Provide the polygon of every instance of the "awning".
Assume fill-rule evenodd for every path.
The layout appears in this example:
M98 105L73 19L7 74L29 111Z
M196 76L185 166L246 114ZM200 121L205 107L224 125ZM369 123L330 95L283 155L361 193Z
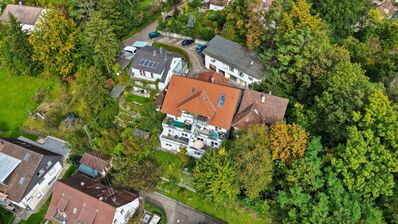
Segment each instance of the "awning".
M82 163L79 167L79 171L87 175L92 177L96 177L97 175L97 171L94 169L90 167L83 164Z

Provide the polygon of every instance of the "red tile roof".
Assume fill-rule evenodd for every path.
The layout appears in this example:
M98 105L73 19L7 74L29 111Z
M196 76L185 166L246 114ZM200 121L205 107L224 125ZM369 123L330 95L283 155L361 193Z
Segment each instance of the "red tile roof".
M222 75L216 72L212 71L205 71L207 72L203 72L199 74L198 73L197 79L203 81L217 84L221 85L228 86L229 80Z
M122 191L113 190L116 200L114 201L111 194L106 186L98 182L81 175L76 175L68 179L56 182L50 205L45 217L46 220L53 220L54 216L58 214L65 214L66 223L71 224L76 224L80 223L89 224L112 224L116 208L123 206L137 199L137 196L124 190Z
M198 80L186 77L174 75L171 79L161 111L165 113L177 116L180 116L182 111L184 111L195 114L208 117L208 124L225 129L230 129L233 117L238 106L238 103L241 93L239 89ZM221 96L224 96L225 100L222 106L218 105Z
M253 124L257 123L274 124L275 122L283 120L287 107L288 103L288 99L283 98L259 92L248 89L247 88L244 92L239 109L233 121L233 126L240 128L247 127Z
M80 163L95 169L95 170L100 171L106 171L106 169L108 169L110 165L110 161L111 157L107 156L103 156L99 155L99 157L97 157L95 152L88 152L84 154L80 161Z

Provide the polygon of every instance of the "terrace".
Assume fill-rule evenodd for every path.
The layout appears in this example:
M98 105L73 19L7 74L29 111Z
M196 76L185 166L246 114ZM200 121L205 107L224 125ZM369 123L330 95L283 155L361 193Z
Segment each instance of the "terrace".
M178 121L172 118L168 117L166 117L163 122L163 123L168 125L171 126L178 128L181 128L185 130L190 131L192 130L192 124L190 124Z

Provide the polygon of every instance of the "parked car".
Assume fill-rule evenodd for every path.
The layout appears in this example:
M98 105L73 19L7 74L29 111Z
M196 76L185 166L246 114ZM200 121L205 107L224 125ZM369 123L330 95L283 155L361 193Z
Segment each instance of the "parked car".
M149 34L149 38L152 39L160 37L161 35L159 32L155 31L154 32L150 32Z
M196 48L196 52L200 53L204 52L203 51L207 46L202 44L198 44Z
M188 46L194 43L194 40L192 39L184 39L181 44L183 45L181 46Z

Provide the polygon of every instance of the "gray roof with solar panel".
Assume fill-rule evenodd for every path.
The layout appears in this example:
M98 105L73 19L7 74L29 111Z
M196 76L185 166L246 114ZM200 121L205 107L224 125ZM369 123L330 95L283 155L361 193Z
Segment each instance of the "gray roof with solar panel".
M150 46L145 46L145 47L138 49L133 59L131 67L140 70L156 74L162 74L161 82L164 82L167 77L167 73L170 68L171 63L173 58L181 58L181 56L175 53L167 51L166 49Z

